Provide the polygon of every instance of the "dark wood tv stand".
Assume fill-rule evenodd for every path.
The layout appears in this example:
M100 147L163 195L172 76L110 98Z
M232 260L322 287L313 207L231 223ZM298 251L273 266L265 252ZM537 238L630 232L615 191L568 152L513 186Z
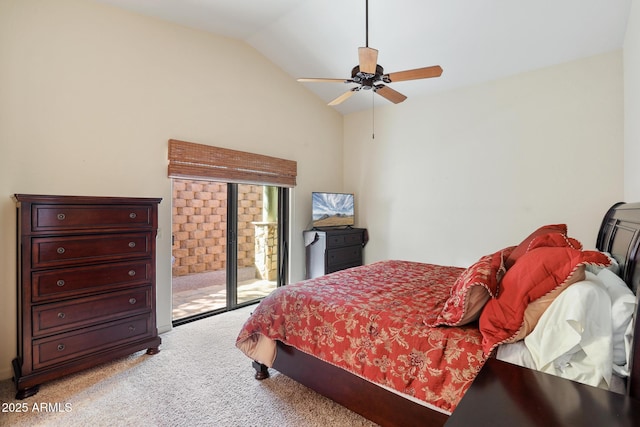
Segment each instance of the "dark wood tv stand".
M305 278L309 279L344 269L362 265L363 263L363 249L368 240L368 235L367 230L362 228L347 227L345 228L321 228L303 231L306 250L306 273Z

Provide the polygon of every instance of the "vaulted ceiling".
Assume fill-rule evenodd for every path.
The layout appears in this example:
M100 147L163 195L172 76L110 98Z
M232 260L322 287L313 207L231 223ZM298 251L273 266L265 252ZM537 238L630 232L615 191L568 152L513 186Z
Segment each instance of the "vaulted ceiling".
M503 78L508 76L618 49L622 49L631 0L369 0L368 46L379 50L378 61L386 73L440 64L444 70L442 77L391 83L389 86L407 96L406 103L419 96ZM365 0L98 0L98 1L177 23L245 41L294 78L302 77L351 78L351 68L358 64L358 48L366 45ZM389 101L368 91L359 91L334 109L344 114L380 105L388 105ZM355 85L338 83L302 83L327 103Z

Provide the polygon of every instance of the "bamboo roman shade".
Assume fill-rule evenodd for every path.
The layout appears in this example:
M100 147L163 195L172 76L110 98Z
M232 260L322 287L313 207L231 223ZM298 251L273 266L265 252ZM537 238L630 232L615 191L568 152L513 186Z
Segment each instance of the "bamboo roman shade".
M168 176L174 178L200 179L239 183L249 183L287 187L296 186L297 162L273 157L188 142L170 139L168 155L169 159Z

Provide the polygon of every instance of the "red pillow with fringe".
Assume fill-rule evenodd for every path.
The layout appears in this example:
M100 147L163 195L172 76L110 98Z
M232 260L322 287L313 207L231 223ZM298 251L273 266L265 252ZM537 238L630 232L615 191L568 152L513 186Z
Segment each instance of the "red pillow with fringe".
M477 320L486 302L491 298L495 298L498 294L500 281L505 272L504 261L515 247L513 246L482 257L462 273L451 288L450 295L437 318L425 323L429 326L460 326Z
M536 237L552 233L559 233L567 236L567 224L552 224L540 227L528 236L511 252L506 261L506 266L507 270L513 266L517 260L519 258L527 252L531 243Z
M527 251L528 252L536 248L543 247L567 247L578 250L582 250L583 248L582 244L576 239L567 236L564 234L554 232L546 234L537 236L530 241Z
M502 281L500 293L498 297L487 302L480 316L479 324L483 339L483 350L487 356L500 344L514 341L524 324L525 312L529 304L562 286L567 286L575 280L574 274L578 274L579 266L590 264L601 266L608 266L610 261L607 256L597 251L582 251L569 246L565 247L533 246L531 249L519 258L517 262L507 271ZM560 244L557 237L542 237L536 244L542 244L545 240Z

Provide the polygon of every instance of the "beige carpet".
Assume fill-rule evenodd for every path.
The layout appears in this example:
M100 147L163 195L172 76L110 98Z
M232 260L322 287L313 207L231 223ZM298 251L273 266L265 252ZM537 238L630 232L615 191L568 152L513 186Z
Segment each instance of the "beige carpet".
M141 352L106 365L42 385L38 394L22 401L14 400L15 390L11 380L0 381L0 425L5 426L280 426L373 426L367 420L272 370L272 378L262 381L255 380L250 360L234 347L236 335L253 307L246 308L183 325L162 336L161 352L153 357Z

